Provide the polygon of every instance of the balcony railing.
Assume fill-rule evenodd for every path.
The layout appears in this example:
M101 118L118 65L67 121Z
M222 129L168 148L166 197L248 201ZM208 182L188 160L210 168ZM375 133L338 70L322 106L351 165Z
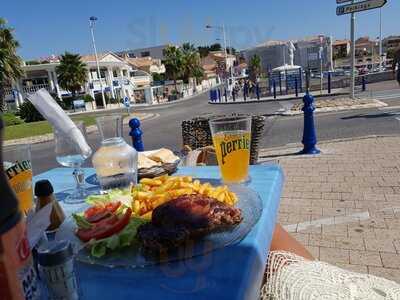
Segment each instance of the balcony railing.
M50 92L52 92L49 85L47 84L37 84L39 85L27 86L22 88L23 93L33 93L43 88Z

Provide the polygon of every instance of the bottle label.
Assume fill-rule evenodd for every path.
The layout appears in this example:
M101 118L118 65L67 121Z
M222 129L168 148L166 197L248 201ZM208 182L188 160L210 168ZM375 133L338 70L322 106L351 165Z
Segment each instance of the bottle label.
M16 194L19 200L19 205L22 212L26 213L32 208L33 204L32 197L33 199L32 180L32 169L30 160L20 161L22 162L17 161L6 168L5 172L8 178L10 185Z

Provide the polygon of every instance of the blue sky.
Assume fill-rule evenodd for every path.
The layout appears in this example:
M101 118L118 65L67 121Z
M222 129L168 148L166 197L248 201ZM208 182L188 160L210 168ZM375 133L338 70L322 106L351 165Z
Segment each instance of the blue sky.
M158 0L146 1L124 0L69 0L65 1L55 0L16 0L10 1L2 0L0 16L6 18L11 26L15 28L16 35L21 44L19 53L23 58L28 59L62 53L66 50L83 54L92 53L88 20L91 15L97 16L99 20L96 25L96 40L99 51L111 51L144 47L170 42L175 43L190 41L196 45L214 43L221 35L216 31L208 31L204 29L206 24L225 24L228 29L231 43L235 47L240 49L272 39L291 39L318 34L327 34L337 38L349 37L349 16L337 17L335 13L336 4L334 0L249 0L245 1L209 0L196 1L192 0ZM383 9L383 35L400 34L400 0L388 0L388 4ZM376 37L379 33L379 10L357 13L357 26L356 35Z

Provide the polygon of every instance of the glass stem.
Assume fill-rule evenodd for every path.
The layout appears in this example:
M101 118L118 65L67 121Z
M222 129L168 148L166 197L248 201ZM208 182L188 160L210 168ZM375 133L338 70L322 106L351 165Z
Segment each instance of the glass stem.
M82 167L78 167L74 169L73 174L74 177L76 182L76 189L80 191L83 189L84 181L85 177L84 175L84 171L80 168Z

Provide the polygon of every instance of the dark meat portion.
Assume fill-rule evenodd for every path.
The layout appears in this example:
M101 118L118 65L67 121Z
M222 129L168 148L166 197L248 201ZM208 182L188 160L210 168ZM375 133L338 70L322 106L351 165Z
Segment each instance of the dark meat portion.
M154 210L152 216L152 222L142 225L138 230L138 236L147 250L159 251L165 249L174 248L180 245L190 238L202 236L208 233L223 230L238 224L242 221L242 217L240 209L235 208L211 198L200 195L184 195L161 205Z

